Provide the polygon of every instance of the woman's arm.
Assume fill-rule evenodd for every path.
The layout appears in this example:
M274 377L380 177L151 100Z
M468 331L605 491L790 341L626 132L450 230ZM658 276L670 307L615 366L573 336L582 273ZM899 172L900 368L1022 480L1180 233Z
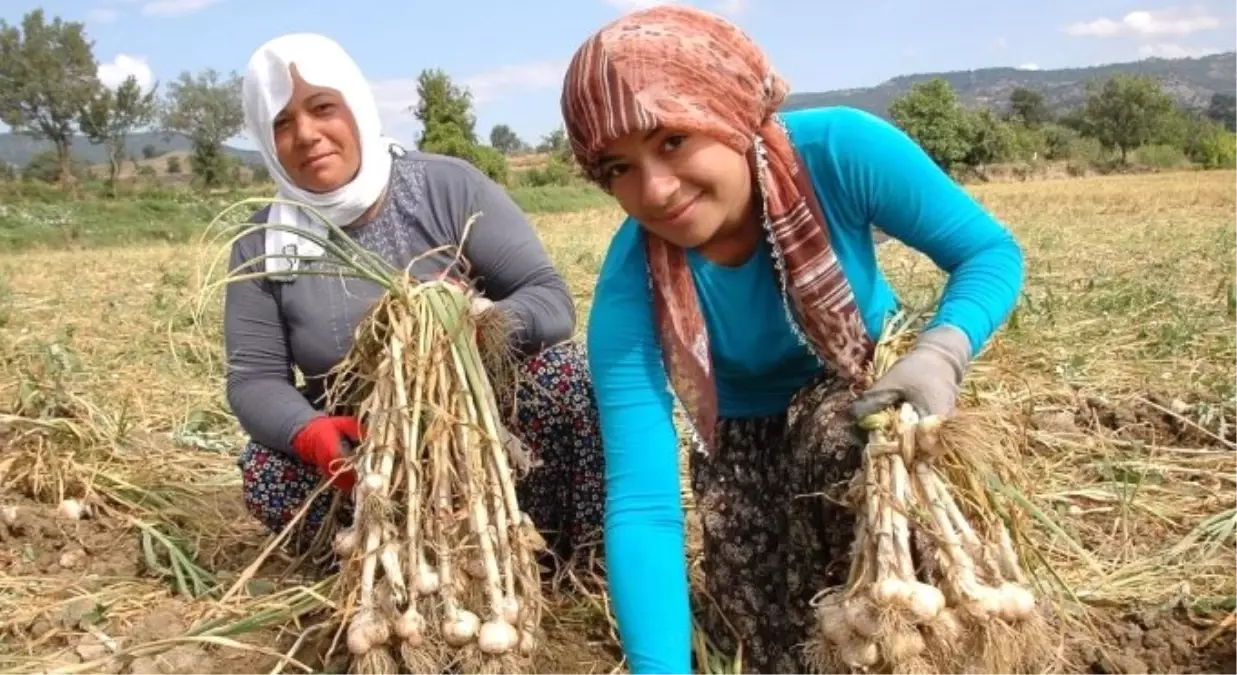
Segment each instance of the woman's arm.
M690 673L690 619L684 545L684 527L680 491L677 435L672 422L672 403L653 326L650 300L642 256L634 243L640 241L632 223L619 233L602 270L588 327L588 357L598 403L605 458L606 486L605 549L608 576L621 640L632 672Z
M944 291L928 329L949 325L965 334L970 356L976 355L1012 311L1023 280L1023 255L1018 243L1002 224L936 164L917 143L896 126L864 111L836 108L820 115L830 117L828 128L812 151L827 153L833 182L859 218L853 219L865 227L873 225L924 254L949 275Z
M291 439L317 412L295 387L286 333L277 303L266 280L248 279L229 283L226 290L224 313L224 333L227 365L226 392L229 405L244 430L257 442L277 451L292 454ZM241 238L233 247L229 267L231 273L261 271L262 263L254 259L261 257L262 235Z
M554 267L545 248L527 218L503 188L466 162L452 158L434 158L427 163L427 192L432 212L443 221L429 227L446 228L446 235L453 244L463 241L464 254L469 264L468 274L477 281L483 294L514 319L512 340L515 347L526 353L532 353L570 338L575 328L575 307L565 281ZM463 231L467 221L474 213L481 213L468 232Z

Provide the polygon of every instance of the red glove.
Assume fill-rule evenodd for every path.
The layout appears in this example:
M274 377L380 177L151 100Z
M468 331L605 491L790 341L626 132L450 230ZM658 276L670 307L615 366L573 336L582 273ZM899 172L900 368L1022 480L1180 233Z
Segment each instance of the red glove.
M314 418L299 431L292 441L293 448L303 461L317 468L332 481L335 486L347 494L351 494L357 476L350 467L343 471L345 455L361 438L361 431L355 417L344 417L318 416Z

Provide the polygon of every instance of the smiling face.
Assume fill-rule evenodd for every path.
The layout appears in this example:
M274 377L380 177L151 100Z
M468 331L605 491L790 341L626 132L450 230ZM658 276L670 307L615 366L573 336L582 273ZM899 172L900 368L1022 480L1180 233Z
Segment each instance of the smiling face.
M679 247L704 249L745 225L752 210L752 181L750 167L745 156L704 134L690 134L670 129L632 132L612 142L601 152L599 165L602 182L626 212L654 234Z
M317 193L325 193L338 189L352 180L360 170L361 156L357 127L353 115L338 91L305 83L293 66L291 73L294 86L289 102L276 116L273 122L273 131L277 158L292 182L302 189Z

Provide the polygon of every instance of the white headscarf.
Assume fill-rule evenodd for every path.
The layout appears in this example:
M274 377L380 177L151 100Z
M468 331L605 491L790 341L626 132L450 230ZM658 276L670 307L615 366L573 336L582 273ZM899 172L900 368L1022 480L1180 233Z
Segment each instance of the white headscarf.
M247 133L256 143L266 165L278 187L277 197L310 205L336 226L343 227L357 219L380 197L390 177L393 150L403 152L395 141L382 135L381 124L372 91L357 65L338 43L322 35L299 33L281 36L265 43L251 57L243 84L243 100ZM301 78L307 83L337 90L354 116L358 130L361 160L360 170L352 181L329 193L314 193L297 188L279 162L274 145L273 121L290 99L294 85L289 69L294 63ZM266 255L321 255L322 248L306 238L284 230L266 229ZM326 236L327 229L301 208L282 204L272 204L267 222L300 228ZM294 269L299 260L267 257L266 270L280 272Z

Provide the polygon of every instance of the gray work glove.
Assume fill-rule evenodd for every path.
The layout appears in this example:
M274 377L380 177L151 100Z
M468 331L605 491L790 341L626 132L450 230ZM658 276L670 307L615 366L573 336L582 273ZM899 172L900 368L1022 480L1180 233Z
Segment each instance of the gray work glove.
M851 406L857 420L882 411L905 401L912 405L920 417L935 415L945 417L954 411L960 383L971 359L969 339L959 329L943 325L924 332L916 341L916 345Z

